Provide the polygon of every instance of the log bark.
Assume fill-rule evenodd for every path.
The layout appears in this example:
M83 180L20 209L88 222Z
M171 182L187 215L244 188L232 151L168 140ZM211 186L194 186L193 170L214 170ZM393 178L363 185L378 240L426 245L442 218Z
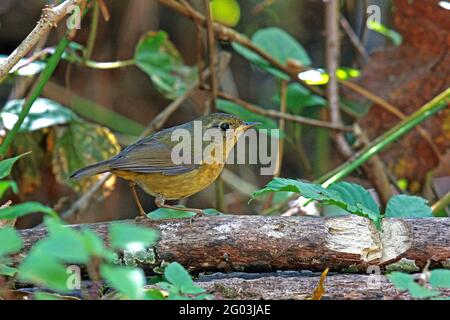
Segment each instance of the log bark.
M289 273L280 273L276 275L259 276L251 279L245 279L240 275L222 277L211 279L199 279L196 284L206 289L218 299L259 300L304 300L310 298L319 282L320 275L310 276L300 274L292 275ZM352 300L356 299L367 300L381 300L404 299L408 300L413 298L406 292L399 292L386 276L380 275L340 274L335 275L329 275L325 280L324 284L325 292L321 300Z
M165 262L177 261L193 272L262 272L282 270L307 270L322 271L327 267L335 271L348 271L366 273L368 266L379 266L381 271L400 270L414 272L421 270L429 260L432 267L450 267L450 218L392 219L383 219L383 232L379 233L368 219L351 215L342 217L328 218L296 217L228 216L201 217L194 220L184 219L155 221L147 219L137 219L135 223L141 226L160 230L160 239L154 247L143 251L122 253L122 262L129 265L135 264L149 271ZM22 258L35 242L43 238L46 233L45 229L31 229L20 231L24 241L24 250L14 258L16 262ZM107 235L110 222L73 226L74 228L89 227L108 243Z

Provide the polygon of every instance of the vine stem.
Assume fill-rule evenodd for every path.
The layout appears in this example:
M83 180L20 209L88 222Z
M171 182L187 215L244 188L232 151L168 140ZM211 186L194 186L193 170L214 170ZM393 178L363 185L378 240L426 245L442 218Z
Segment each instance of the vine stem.
M450 87L428 102L411 115L367 145L366 147L357 153L346 162L340 166L319 179L317 182L322 184L322 186L326 187L335 182L347 176L357 168L363 164L373 156L377 154L421 123L439 111L445 108L450 101Z
M38 80L31 90L30 94L27 97L23 105L17 121L0 146L0 157L5 157L10 145L15 137L29 112L33 104L42 92L47 82L48 82L56 68L61 58L63 53L70 42L70 40L65 36L59 43L56 48L54 54L50 58L45 68L42 72Z

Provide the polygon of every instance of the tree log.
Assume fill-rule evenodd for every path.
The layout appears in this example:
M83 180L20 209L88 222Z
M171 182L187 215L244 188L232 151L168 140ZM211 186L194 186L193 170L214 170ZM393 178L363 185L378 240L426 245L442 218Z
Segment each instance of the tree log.
M276 275L272 274L245 279L239 274L223 277L216 277L203 279L201 278L195 283L204 288L214 295L217 299L274 300L284 300L288 299L303 300L310 298L315 289L319 283L320 275L310 276L299 274L295 275L289 274L292 272L283 272ZM321 300L348 300L353 299L374 300L413 299L408 293L398 291L392 283L388 280L386 276L380 275L342 274L330 275L325 279L324 285L325 292Z
M350 215L336 218L241 216L220 216L195 218L192 222L188 219L152 220L139 218L134 222L138 225L159 230L161 238L153 248L143 251L122 253L122 261L126 264L136 264L149 271L165 262L177 261L193 272L262 272L282 270L307 270L322 271L327 267L335 271L348 271L366 273L369 266L379 266L381 271L398 269L417 273L429 260L432 267L450 267L450 218L392 219L383 219L383 232L379 233L368 219ZM22 258L34 243L46 235L45 229L30 229L20 231L24 241L24 250L14 258L16 262ZM108 243L107 235L110 222L71 226L75 228L89 227Z

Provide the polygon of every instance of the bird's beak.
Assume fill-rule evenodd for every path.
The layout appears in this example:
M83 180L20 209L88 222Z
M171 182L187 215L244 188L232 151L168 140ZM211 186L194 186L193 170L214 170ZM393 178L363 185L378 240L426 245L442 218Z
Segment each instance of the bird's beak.
M259 122L244 122L243 127L243 131L245 131L256 126L262 124Z

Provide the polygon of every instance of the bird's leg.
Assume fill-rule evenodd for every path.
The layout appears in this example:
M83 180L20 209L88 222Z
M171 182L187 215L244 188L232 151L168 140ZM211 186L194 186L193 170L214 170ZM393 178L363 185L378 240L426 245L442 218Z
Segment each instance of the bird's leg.
M130 186L133 196L134 199L139 210L141 216L146 216L146 214L139 200L135 187L136 183L134 182L130 182Z
M160 195L155 198L155 205L160 208L165 208L170 209L184 211L193 212L197 215L195 216L204 216L205 214L206 213L202 210L201 209L189 208L180 207L172 205L164 204L165 200L163 196Z

